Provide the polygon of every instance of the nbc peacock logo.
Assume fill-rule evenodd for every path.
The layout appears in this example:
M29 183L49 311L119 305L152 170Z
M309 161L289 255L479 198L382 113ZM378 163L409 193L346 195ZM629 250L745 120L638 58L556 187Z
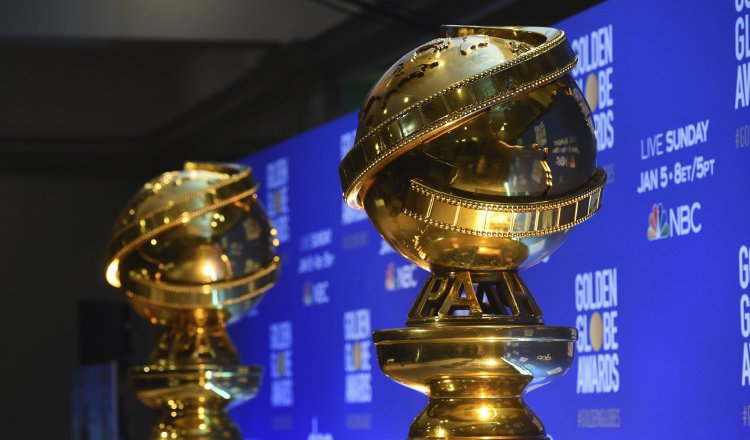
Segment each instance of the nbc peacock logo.
M647 234L649 240L652 241L665 238L669 236L670 228L666 210L660 202L653 205L648 221L649 221L649 225Z
M384 281L386 291L392 291L396 289L395 265L393 263L389 263L386 269L385 278L385 283Z

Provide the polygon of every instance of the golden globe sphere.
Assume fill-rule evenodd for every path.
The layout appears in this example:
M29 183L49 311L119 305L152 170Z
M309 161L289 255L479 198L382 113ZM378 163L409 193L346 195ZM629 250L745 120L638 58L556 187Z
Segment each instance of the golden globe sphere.
M580 90L568 73L576 59L560 30L541 28L493 28L445 26L443 36L408 52L390 68L369 93L360 112L356 141L340 168L345 200L354 208L365 209L377 230L397 251L422 268L440 272L465 270L480 271L513 270L531 266L557 249L571 228L597 211L604 175L596 170L596 142L590 110Z
M116 223L114 237L110 245L107 278L111 285L123 288L131 302L139 312L154 323L169 324L186 310L201 309L207 314L219 313L226 324L237 319L260 300L261 294L276 281L279 260L275 248L277 241L274 230L257 200L257 186L247 167L225 164L189 163L182 170L167 172L146 183L126 206Z

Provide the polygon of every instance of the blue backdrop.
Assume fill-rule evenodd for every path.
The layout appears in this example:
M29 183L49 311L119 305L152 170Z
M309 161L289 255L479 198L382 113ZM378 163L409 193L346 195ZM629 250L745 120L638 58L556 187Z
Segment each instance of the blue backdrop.
M750 436L750 290L748 286L750 126L750 1L734 0L691 2L611 0L561 23L580 60L574 74L591 104L597 128L599 163L609 174L602 211L579 227L550 259L523 274L543 309L547 324L578 327L580 334L574 366L561 380L528 394L528 400L556 439L680 439L737 438ZM338 177L338 162L354 141L355 115L349 115L245 158L259 179L263 201L281 236L282 277L253 314L230 329L246 363L266 366L262 388L255 400L232 409L247 439L367 440L405 439L411 420L427 402L424 396L392 382L379 371L369 336L373 329L403 327L408 309L427 275L386 246L364 215L343 205Z

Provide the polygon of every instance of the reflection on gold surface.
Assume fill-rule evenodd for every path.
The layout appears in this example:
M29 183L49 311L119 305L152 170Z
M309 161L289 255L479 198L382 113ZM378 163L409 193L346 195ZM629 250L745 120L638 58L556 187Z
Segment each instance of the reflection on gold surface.
M120 283L118 274L119 268L119 259L113 259L110 263L107 268L105 277L110 285L117 288L121 287L121 283Z
M123 288L130 303L141 315L160 328L160 335L149 365L134 368L130 376L137 395L147 406L164 412L160 422L152 430L150 439L242 439L239 431L226 414L225 407L230 402L239 402L252 398L258 390L261 368L237 365L238 355L225 330L226 325L237 320L258 303L264 292L277 281L280 262L274 247L278 244L275 233L257 199L257 186L248 167L237 165L188 162L184 170L165 173L145 184L129 203L116 223L113 240L110 245L106 279L113 286Z
M355 144L339 166L344 199L354 209L364 209L385 240L403 256L431 273L408 315L407 328L375 331L374 337L381 369L391 378L429 396L429 403L410 428L410 440L443 439L547 439L543 425L523 401L522 393L556 379L570 367L576 330L543 326L541 310L517 271L540 262L562 244L572 228L598 212L606 175L596 168L596 147L590 110L574 80L568 74L577 61L562 31L545 28L444 26L442 36L407 53L376 83L361 108ZM587 98L596 97L595 82L586 91Z

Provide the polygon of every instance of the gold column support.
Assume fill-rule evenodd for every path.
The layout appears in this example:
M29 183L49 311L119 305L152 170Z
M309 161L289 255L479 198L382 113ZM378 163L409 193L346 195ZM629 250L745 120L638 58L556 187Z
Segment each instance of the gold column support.
M431 274L413 308L406 328L375 331L373 336L381 369L392 379L427 395L429 399L427 406L415 419L409 431L409 440L445 439L488 440L547 440L544 425L522 398L525 392L551 382L566 372L572 363L576 329L541 325L541 311L516 272L482 273L473 279L470 271L441 276ZM499 289L487 295L489 286L506 286L505 290Z

